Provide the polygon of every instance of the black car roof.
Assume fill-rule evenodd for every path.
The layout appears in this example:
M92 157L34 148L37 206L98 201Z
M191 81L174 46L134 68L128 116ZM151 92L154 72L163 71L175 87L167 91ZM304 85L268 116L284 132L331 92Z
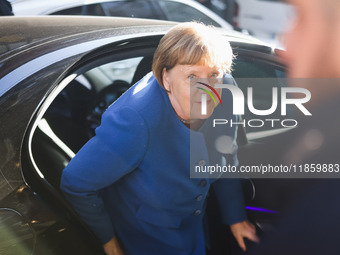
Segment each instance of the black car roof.
M104 30L128 28L136 27L139 33L155 31L160 31L160 34L164 33L177 22L131 18L105 17L81 16L37 16L35 17L1 17L0 36L0 62L1 60L1 55L7 52L18 48L27 47L40 41L50 41L55 39L70 36ZM223 30L223 33L226 34L231 41L238 41L253 44L264 44L254 38L253 38L234 31L229 31Z
M0 36L0 61L1 59L1 55L7 52L18 48L27 47L42 41L50 41L60 38L98 31L116 29L139 27L139 31L150 30L147 27L169 26L177 23L172 22L142 19L120 18L103 17L81 16L38 16L36 17L1 17Z

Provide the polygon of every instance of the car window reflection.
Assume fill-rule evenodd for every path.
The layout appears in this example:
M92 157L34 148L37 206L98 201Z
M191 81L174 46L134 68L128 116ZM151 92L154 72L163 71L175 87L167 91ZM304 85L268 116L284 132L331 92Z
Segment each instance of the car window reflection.
M66 86L55 98L39 121L32 139L32 150L33 160L44 178L54 187L58 189L60 182L60 178L63 170L69 162L85 143L95 134L95 129L100 125L102 113L130 87L136 76L143 75L150 71L151 67L151 63L145 63L144 59L151 61L151 57L136 57L123 60L103 64L93 67L89 70L79 75ZM142 63L143 67L139 64Z

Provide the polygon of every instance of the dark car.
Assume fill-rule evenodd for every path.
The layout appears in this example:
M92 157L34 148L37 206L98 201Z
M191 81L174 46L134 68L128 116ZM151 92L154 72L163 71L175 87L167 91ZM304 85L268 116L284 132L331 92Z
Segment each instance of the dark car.
M100 118L105 109L128 88L151 70L152 56L161 37L175 23L122 18L48 16L44 17L15 17L1 18L0 35L0 200L0 254L103 254L101 245L64 199L59 190L60 177L64 168L75 154L94 134L94 130L100 123ZM242 89L242 79L249 77L268 77L278 82L285 72L284 66L279 63L272 49L251 38L233 31L225 32L232 45L236 56L233 74ZM275 216L276 204L267 202L255 196L256 180L244 180L249 217L261 227L272 221ZM240 127L239 146L248 142L244 130ZM266 135L266 130L261 130L260 134Z

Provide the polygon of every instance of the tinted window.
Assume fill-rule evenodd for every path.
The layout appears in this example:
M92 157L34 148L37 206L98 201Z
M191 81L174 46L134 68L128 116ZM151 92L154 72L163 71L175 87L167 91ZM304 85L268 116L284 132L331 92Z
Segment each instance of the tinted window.
M278 121L272 122L266 120L271 119L289 119L294 117L294 109L292 105L288 105L287 116L282 116L280 106L280 96L281 88L286 86L285 72L283 68L276 63L270 62L267 61L258 57L243 56L240 54L235 60L232 73L238 85L241 89L245 97L245 114L242 116L245 121L256 119L256 120L263 120L264 124L262 127L252 127L248 125L245 126L247 132L248 138L252 138L252 133L277 130L283 128ZM278 104L276 111L269 115L260 116L253 113L248 109L247 100L249 86L253 88L253 96L252 96L254 108L258 110L267 110L271 108L273 104L273 88L277 88L278 92L277 96ZM255 121L251 123L255 126L260 125L260 121Z
M165 16L167 20L182 22L191 21L193 20L200 21L206 24L213 25L218 27L222 27L220 25L203 13L192 7L188 5L182 3L169 1L159 1L159 5L160 5Z
M103 16L105 15L100 5L101 4L91 4L89 5L84 5L72 8L62 10L57 12L51 13L51 15L86 15L99 16Z
M106 16L132 17L141 18L148 18L159 19L159 16L157 12L153 10L152 5L149 1L145 1L141 0L142 1L115 1L102 3L102 7L104 11Z

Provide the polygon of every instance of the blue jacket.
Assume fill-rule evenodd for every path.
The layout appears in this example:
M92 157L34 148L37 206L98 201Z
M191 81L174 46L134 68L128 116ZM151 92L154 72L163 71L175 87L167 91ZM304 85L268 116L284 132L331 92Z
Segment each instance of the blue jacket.
M118 99L102 116L102 124L96 131L96 135L81 149L64 170L61 182L61 188L66 198L103 243L108 242L116 233L121 243L126 255L150 255L154 254L173 255L205 254L205 244L202 219L203 219L205 199L211 184L215 190L221 208L224 224L231 224L245 220L246 216L240 183L236 180L226 179L190 178L190 169L196 164L209 164L209 142L202 132L191 131L180 122L172 107L167 94L150 73ZM236 128L224 128L229 135L236 139ZM191 138L194 142L195 153L189 151ZM235 154L227 159L236 160Z

